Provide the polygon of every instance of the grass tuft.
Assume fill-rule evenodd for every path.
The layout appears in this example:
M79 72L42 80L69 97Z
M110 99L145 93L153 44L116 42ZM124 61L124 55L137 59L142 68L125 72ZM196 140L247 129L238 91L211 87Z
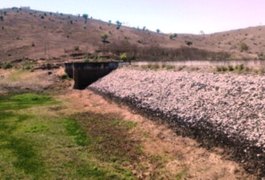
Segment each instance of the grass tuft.
M65 126L67 131L69 135L73 137L75 142L76 142L76 144L81 146L85 146L91 143L90 142L90 141L87 135L83 129L81 127L76 121L71 119L67 119L65 122Z

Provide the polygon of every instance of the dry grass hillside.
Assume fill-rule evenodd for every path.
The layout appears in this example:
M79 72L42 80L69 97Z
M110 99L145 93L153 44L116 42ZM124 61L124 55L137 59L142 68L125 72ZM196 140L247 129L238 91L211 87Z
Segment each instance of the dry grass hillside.
M37 60L50 60L63 61L75 59L85 59L112 58L119 59L121 54L126 53L126 58L130 60L169 60L198 59L263 59L265 53L263 49L265 45L265 27L258 27L232 31L207 35L198 35L180 34L172 35L154 32L146 30L121 26L118 30L116 22L110 23L88 18L87 20L82 16L76 16L59 13L44 12L26 9L14 8L10 9L4 9L0 10L0 37L1 41L0 48L0 61L13 61L18 62L24 59Z

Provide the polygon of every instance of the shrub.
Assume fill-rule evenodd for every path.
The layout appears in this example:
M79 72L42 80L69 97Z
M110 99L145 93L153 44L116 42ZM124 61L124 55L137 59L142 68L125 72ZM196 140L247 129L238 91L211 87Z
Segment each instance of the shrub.
M241 52L246 51L250 50L249 49L248 45L245 43L241 43L240 46L240 50Z
M80 47L79 49L79 46L75 46L74 49L75 51L79 51Z
M185 41L186 45L191 46L193 43L190 41Z
M229 71L234 71L234 67L231 65L229 65L228 68Z
M69 77L66 73L60 76L61 81L62 80L70 79L69 78Z
M166 64L162 64L162 68L167 70L171 70L175 69L175 66L173 65Z
M120 59L124 61L125 61L129 58L127 58L127 54L125 53L121 53L120 55Z
M83 14L82 16L86 21L88 18L88 14Z
M168 37L172 40L174 39L178 36L177 35L175 32L174 34L172 34Z
M159 64L149 64L143 67L149 69L154 70L158 70L160 68Z
M13 67L11 63L7 62L9 63L6 63L2 64L2 68L5 69L9 69Z
M116 21L116 29L120 29L121 28L122 24L120 21Z
M0 21L4 21L4 17L2 16L0 16Z
M229 69L227 67L223 66L217 66L216 68L217 72L225 72Z
M240 72L244 70L245 68L243 64L239 64L241 65L237 65L236 64L235 69Z
M109 36L105 33L101 35L101 40L103 43L107 43L108 41L107 42L108 37Z

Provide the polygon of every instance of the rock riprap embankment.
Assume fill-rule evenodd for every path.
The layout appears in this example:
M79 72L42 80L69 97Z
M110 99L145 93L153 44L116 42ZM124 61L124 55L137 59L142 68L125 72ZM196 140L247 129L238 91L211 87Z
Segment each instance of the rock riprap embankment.
M189 72L155 71L138 70L126 68L122 68L113 72L90 86L93 89L101 93L109 95L124 101L129 102L137 108L145 112L149 112L154 116L159 116L164 120L172 124L179 126L185 127L185 130L189 130L209 136L214 139L219 139L239 146L246 155L252 158L260 160L265 158L265 77L252 75L224 74Z

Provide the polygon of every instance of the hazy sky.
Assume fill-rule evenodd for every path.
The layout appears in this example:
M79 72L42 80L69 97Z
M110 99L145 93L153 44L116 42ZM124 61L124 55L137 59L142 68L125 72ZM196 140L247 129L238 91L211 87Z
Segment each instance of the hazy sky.
M114 22L118 20L125 23L130 26L139 27L146 26L148 29L153 30L159 29L163 32L170 33L198 33L202 30L206 33L210 33L227 30L252 26L256 26L265 24L265 0L59 0L0 0L0 8L12 7L29 6L33 9L76 14L81 14L86 13L97 19L101 19L105 21L111 20Z

